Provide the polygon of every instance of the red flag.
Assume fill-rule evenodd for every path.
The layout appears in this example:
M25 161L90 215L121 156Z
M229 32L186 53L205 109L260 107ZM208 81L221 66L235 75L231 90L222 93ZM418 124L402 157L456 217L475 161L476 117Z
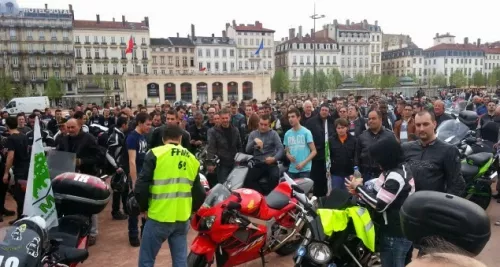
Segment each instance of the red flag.
M205 71L206 69L206 67L204 67L199 70L201 71Z
M128 45L126 50L126 54L133 53L134 42L132 36L131 36L128 42Z

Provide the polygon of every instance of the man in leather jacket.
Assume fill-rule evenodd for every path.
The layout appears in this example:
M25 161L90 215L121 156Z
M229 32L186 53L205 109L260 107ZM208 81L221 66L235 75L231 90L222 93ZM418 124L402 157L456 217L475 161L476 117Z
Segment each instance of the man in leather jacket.
M55 142L49 131L45 130L42 128L41 127L41 132L42 142L44 145L45 146L50 147L54 147L55 146ZM34 130L32 130L26 133L27 138L28 136L29 144L33 144L34 132ZM31 114L28 119L30 124L30 125L34 125L36 117L36 115L35 114Z
M402 145L406 162L408 163L414 176L416 191L422 190L426 190L450 193L457 196L462 196L465 189L465 183L460 169L461 165L459 152L456 147L438 139L435 133L437 123L433 114L426 110L416 113L415 120L416 133L419 138L419 140L406 143Z

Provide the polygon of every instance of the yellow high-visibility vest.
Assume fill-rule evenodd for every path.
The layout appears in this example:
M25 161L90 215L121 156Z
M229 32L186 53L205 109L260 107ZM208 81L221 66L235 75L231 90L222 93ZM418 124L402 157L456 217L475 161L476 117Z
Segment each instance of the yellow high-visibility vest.
M151 185L149 191L151 196L149 200L148 217L159 222L184 222L188 220L191 214L192 206L192 201L191 190L195 179L199 170L199 161L185 148L179 145L169 144L152 149L149 153L153 153L156 157L156 164L153 176L153 185Z
M361 239L364 245L373 252L375 252L375 238L376 234L373 222L369 213L366 209L358 206L351 207L344 210L326 209L318 209L318 214L320 217L323 227L325 235L330 236L335 232L339 232L346 229L350 218L352 219L355 229L357 237Z

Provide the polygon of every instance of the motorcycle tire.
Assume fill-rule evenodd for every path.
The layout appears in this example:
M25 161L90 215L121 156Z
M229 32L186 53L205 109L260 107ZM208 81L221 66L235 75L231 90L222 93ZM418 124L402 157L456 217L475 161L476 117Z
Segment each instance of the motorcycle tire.
M212 265L207 262L205 257L203 255L199 255L192 252L190 252L187 258L187 266L190 267L206 267Z
M487 209L491 201L492 192L491 187L488 183L479 181L473 185L474 187L473 192L469 194L469 190L467 190L467 195L466 199L475 203L485 210Z

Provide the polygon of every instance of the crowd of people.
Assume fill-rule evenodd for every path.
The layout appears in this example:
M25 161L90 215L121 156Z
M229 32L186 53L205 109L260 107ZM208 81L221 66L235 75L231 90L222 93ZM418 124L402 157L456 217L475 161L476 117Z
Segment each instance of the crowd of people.
M241 152L254 156L255 164L248 172L244 187L267 194L279 183L280 165L285 165L291 178L310 177L314 182L314 196L321 197L327 195L334 188L345 190L358 195L381 215L373 219L380 224L380 249L383 266L404 266L411 258L411 242L405 239L400 226L398 212L405 199L415 191L428 190L443 192L461 196L466 186L460 171L460 156L457 148L438 139L435 130L444 121L453 118L444 112L450 101L446 94L433 98L421 94L408 98L390 93L380 96L363 97L353 95L332 98L297 97L276 101L268 100L259 104L256 100L224 103L214 100L209 103L193 103L189 106L175 105L167 102L155 105L152 111L139 104L135 110L117 105L113 108L106 102L102 108L94 104L77 105L64 114L62 110L34 110L29 116L2 114L1 125L6 127L2 144L2 167L4 184L0 185L0 200L4 202L9 183L13 184L13 195L18 207L16 213L3 208L0 215L19 217L22 212L25 185L28 173L34 125L37 115L41 120L42 138L45 146L76 154L76 171L96 176L103 172L122 174L127 180L127 187L112 194L112 217L116 220L128 220L128 231L130 246L141 247L142 266L151 266L159 249L158 244L141 245L140 219L143 228L146 223L146 216L133 216L125 209L130 192L136 191L144 215L148 210L148 193L143 184L153 183L153 172L160 167L156 164L165 152L157 149L165 144L172 146L169 151L179 145L194 154L200 148L207 147L207 158L218 158L218 163L207 167L207 177L211 186L225 181L234 166L236 153ZM500 122L500 109L490 95L479 92L467 92L464 96L456 94L456 99L467 99L474 93L473 101L466 108L481 114L481 125L487 121ZM182 249L187 245L177 237L175 242L170 242L173 260L181 264L186 256ZM92 124L109 128L103 142L89 131ZM179 226L169 228L171 234L177 231L181 237L187 235L187 219ZM204 192L193 192L193 209L197 209L204 198ZM98 232L97 219L93 218L90 245L95 244ZM189 183L199 185L199 176ZM353 176L358 169L362 179ZM136 184L141 184L140 189L135 190ZM162 240L171 239L166 234ZM187 167L197 165L191 162ZM262 176L267 179L263 185Z

